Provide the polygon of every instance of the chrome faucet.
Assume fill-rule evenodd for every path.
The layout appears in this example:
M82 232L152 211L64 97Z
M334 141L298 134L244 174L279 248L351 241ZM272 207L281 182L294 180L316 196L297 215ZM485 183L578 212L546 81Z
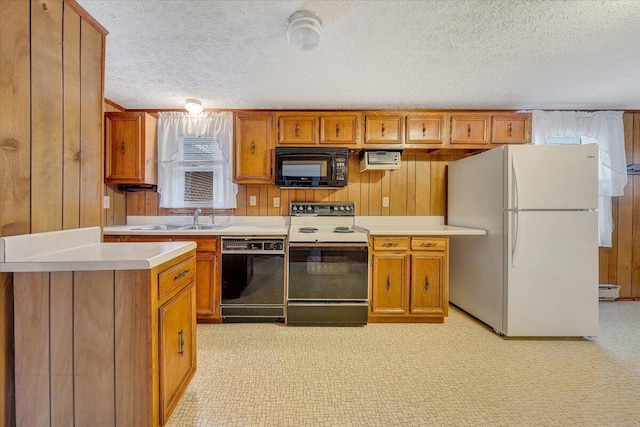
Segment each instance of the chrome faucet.
M198 225L198 220L199 216L202 212L201 208L196 208L194 213L193 220L193 225Z

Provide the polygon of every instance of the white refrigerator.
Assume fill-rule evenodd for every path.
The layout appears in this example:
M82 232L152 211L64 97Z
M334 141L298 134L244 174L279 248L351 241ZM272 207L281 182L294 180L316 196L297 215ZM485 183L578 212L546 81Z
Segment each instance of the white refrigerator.
M596 336L598 332L598 230L597 207L598 173L598 150L595 144L585 145L532 145L504 146L449 163L448 172L448 225L486 229L486 236L462 237L452 236L450 248L450 302L487 324L500 334L516 337L543 337Z

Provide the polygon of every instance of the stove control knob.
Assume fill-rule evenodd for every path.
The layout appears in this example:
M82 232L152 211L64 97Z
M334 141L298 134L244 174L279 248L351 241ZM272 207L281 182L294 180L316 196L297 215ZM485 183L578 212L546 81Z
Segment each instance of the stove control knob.
M295 206L293 206L292 209L293 211L297 211L299 209Z
M312 209L312 207L311 206L307 206L307 211L311 211Z
M337 211L338 209L338 207L336 206L334 206L334 210Z
M350 206L347 206L345 207L346 211L350 211L351 210Z

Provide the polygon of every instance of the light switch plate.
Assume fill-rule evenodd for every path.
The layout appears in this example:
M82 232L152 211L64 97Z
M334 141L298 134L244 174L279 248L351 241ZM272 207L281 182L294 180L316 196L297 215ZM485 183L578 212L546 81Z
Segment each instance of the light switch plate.
M110 207L110 196L103 196L103 208L105 209L109 209Z
M273 200L273 207L280 207L280 198L278 197L274 197Z
M249 205L252 206L256 206L256 196L250 196L249 201Z
M383 197L382 200L382 207L389 207L389 197Z

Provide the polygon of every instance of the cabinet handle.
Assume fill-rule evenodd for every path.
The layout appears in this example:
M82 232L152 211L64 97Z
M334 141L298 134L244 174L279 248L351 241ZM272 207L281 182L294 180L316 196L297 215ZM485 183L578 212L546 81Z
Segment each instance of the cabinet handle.
M188 271L190 270L185 270L178 274L179 275L174 276L174 281L179 279L183 277L190 272Z
M438 244L430 242L428 243L423 243L422 242L421 247L433 247L437 245Z
M429 280L429 276L427 274L425 281L425 291L428 291L429 289L430 284Z
M121 154L125 155L125 142L123 141L122 140L120 148Z
M386 131L384 122L382 122L381 129L381 136L384 137L385 135L385 131Z
M391 287L391 283L390 276L388 276L387 279L387 291L389 292Z
M512 124L510 121L508 129L508 136L511 137L512 135Z
M469 139L471 136L471 126L469 123L467 129L467 135Z
M426 135L426 125L424 122L422 125L422 136L425 137Z
M295 126L295 136L296 138L300 136L300 130L299 123L296 123Z
M184 356L184 331L181 329L178 333L179 354L180 356Z
M336 124L336 137L339 137L340 133L340 125L338 124Z
M398 246L398 244L394 242L387 242L382 245L382 247L394 247Z
M251 144L251 154L255 154L255 141L252 141Z

